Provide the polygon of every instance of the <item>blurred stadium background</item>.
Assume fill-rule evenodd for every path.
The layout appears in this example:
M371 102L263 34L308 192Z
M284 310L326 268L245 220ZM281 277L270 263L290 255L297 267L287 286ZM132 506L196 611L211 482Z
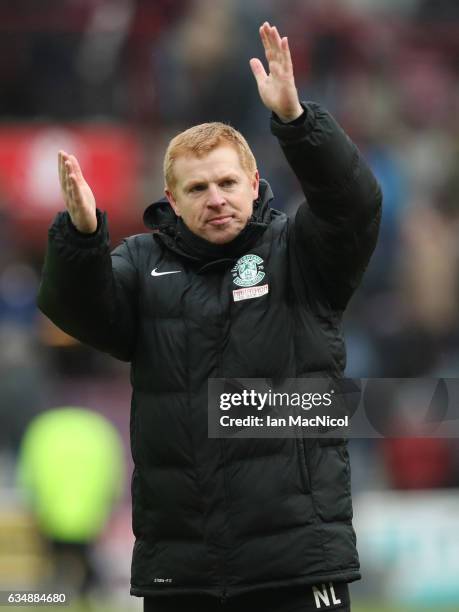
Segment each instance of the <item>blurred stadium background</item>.
M17 477L20 444L27 425L35 415L57 406L77 406L99 412L115 425L124 442L125 472L132 470L128 446L130 388L128 366L90 350L59 331L36 310L35 301L49 225L61 205L56 169L58 148L77 154L100 207L108 212L113 246L124 236L143 231L141 220L143 208L162 193L162 158L168 138L192 124L212 120L228 121L246 135L259 161L261 174L271 182L278 207L291 211L301 198L297 185L268 130L268 113L260 103L247 59L262 54L257 28L267 18L289 37L301 97L325 103L364 151L383 187L385 207L380 241L364 282L347 314L348 377L456 377L459 366L459 5L457 0L36 0L0 0L0 589L41 589L50 575L50 557L45 539L40 535ZM356 611L459 610L459 447L456 440L351 440L355 519L364 579L352 587ZM141 610L141 601L128 596L131 545L129 477L120 499L90 554L99 579L91 594L92 610ZM73 609L89 609L84 601Z

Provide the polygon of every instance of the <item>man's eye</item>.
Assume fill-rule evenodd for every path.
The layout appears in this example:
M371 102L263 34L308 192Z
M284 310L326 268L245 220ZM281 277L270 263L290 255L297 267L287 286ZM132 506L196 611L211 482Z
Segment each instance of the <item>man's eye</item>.
M232 186L237 182L233 179L227 179L223 181L222 180L221 185L223 187L230 187Z
M190 192L199 192L204 190L205 188L205 186L200 184L198 185L194 185L194 186L190 188Z

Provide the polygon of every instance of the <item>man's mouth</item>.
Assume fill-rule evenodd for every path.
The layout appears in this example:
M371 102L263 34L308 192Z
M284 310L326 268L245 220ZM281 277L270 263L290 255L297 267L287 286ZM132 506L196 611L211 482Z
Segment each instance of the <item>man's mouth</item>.
M232 215L223 215L225 216L221 216L215 217L209 220L208 223L214 226L219 226L223 225L227 223L232 219Z

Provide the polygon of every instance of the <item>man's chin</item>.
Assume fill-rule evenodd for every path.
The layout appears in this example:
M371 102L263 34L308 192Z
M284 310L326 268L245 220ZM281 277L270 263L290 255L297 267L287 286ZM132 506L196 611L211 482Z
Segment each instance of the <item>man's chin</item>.
M222 245L227 244L234 240L242 231L243 227L229 227L225 228L211 228L211 230L206 232L205 239L214 244L218 244Z
M222 245L230 243L231 241L235 239L238 234L227 235L226 233L222 233L222 235L216 235L214 234L208 237L207 240L212 243Z

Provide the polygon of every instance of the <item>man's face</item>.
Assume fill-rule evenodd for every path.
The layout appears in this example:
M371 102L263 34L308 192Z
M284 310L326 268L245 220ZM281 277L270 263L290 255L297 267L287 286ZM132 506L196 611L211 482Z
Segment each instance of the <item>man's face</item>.
M224 244L234 239L246 225L253 212L253 202L258 196L259 176L256 170L251 178L241 165L236 149L229 145L223 145L217 147L205 156L184 155L177 158L174 163L174 173L176 181L174 192L166 189L166 195L176 214L181 217L188 228L197 235L213 243Z

